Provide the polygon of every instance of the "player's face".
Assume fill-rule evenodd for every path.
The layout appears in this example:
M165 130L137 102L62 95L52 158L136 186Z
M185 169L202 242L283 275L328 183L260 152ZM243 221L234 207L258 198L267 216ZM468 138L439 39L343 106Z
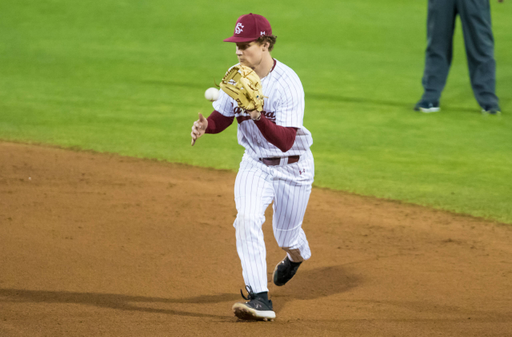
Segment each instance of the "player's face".
M264 52L266 51L266 44L261 45L254 41L248 42L236 43L236 54L240 63L245 66L247 66L253 69L257 68L261 63L263 59Z

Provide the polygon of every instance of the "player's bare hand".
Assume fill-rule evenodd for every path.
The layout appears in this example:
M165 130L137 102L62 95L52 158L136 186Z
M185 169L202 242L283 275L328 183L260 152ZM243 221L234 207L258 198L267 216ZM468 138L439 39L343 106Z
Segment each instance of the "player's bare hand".
M252 120L259 121L261 118L261 112L257 110L246 110L246 114L247 112L250 116Z
M191 136L192 138L191 145L193 146L198 138L202 136L205 132L206 129L208 125L208 122L206 118L200 113L199 114L199 119L194 122L192 128Z

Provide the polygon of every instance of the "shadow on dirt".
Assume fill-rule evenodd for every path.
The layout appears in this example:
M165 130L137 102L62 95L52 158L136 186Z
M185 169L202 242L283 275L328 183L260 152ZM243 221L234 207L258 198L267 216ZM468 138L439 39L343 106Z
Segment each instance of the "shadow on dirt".
M86 293L61 291L26 290L21 289L0 289L0 303L67 303L80 304L126 311L135 311L183 316L220 318L226 316L163 308L144 307L141 303L148 304L207 304L243 301L237 292L212 295L204 295L186 298L165 298L138 296L133 296L118 294ZM330 267L303 271L298 273L295 279L284 287L280 288L273 286L271 297L279 299L279 307L283 307L286 302L298 299L302 300L322 297L346 291L358 284L357 279L346 274L341 267Z
M194 297L177 299L139 296L133 296L118 294L84 293L60 291L45 291L14 289L0 289L0 303L5 302L17 302L21 303L25 302L40 303L66 303L81 304L113 309L128 311L139 311L149 313L155 313L184 316L203 317L213 317L218 318L224 316L198 313L172 309L154 308L139 306L133 303L143 303L180 304L204 304L234 301L239 299L239 295L232 294L205 295Z
M350 274L341 265L307 270L301 270L300 268L295 277L282 287L274 286L271 280L272 274L269 282L270 288L270 296L277 305L276 312L283 308L287 303L296 300L310 300L346 292L362 283L361 278Z

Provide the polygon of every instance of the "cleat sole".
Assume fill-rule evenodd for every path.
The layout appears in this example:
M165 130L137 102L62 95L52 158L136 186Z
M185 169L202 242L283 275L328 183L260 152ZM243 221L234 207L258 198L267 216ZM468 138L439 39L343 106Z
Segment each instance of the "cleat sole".
M268 310L256 310L249 307L244 303L237 303L233 305L233 309L234 315L238 318L242 320L261 321L273 321L276 316L274 311Z

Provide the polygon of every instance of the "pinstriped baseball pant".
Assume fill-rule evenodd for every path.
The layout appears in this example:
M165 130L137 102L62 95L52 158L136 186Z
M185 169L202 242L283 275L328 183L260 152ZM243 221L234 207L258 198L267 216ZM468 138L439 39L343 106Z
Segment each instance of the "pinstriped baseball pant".
M255 293L268 291L267 278L266 250L262 228L265 218L265 210L273 201L273 232L278 245L286 252L291 260L297 262L309 259L311 255L309 245L302 227L303 220L311 191L314 175L314 163L312 154L308 151L297 163L274 166L267 166L247 155L243 157L235 183L235 200L238 213L235 222L237 251L241 261L245 284L250 286Z

